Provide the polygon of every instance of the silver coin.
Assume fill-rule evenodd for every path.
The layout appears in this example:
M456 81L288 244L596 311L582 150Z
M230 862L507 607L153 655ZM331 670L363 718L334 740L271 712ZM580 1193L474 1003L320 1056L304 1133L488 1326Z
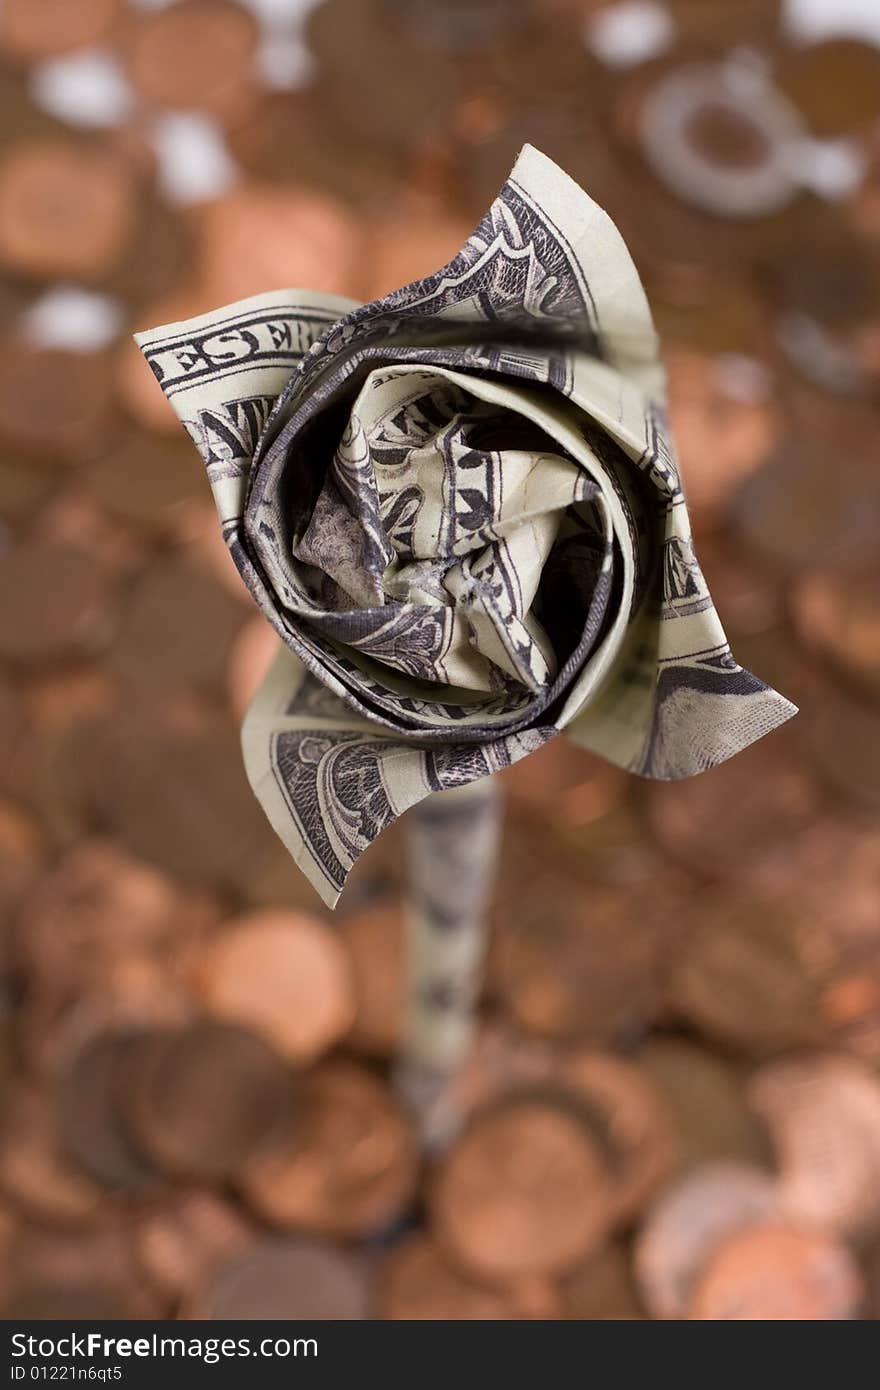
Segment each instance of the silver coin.
M758 73L744 64L698 64L675 70L660 80L647 95L642 109L640 133L643 154L658 177L681 199L708 212L733 219L766 216L785 206L799 192L792 153L804 133L800 118L794 107Z

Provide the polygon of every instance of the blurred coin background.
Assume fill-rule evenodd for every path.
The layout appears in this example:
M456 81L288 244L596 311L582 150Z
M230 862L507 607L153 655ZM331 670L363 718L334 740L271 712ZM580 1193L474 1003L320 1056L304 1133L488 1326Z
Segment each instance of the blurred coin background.
M877 603L880 496L880 10L869 0L0 0L0 1317L147 1317L868 1319L880 1316L880 626ZM199 462L129 339L130 331L290 283L372 298L444 263L471 230L527 139L557 159L618 222L646 284L669 365L672 416L704 568L739 659L802 706L799 719L728 765L684 785L645 785L557 741L506 776L507 818L479 1045L456 1096L466 1124L447 1152L423 1155L389 1085L403 977L400 826L366 854L332 920L288 860L246 787L235 730L275 643L227 561Z

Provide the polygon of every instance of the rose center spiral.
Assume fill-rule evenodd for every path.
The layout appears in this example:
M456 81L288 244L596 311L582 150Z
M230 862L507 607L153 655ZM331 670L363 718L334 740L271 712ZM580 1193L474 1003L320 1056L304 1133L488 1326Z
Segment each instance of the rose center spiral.
M561 548L597 531L595 485L576 462L527 418L479 398L449 376L432 369L397 366L371 372L357 395L309 517L293 532L292 553L321 605L310 621L321 634L411 678L473 691L498 691L514 686L536 692L548 687L557 673L561 656L547 630L544 575Z

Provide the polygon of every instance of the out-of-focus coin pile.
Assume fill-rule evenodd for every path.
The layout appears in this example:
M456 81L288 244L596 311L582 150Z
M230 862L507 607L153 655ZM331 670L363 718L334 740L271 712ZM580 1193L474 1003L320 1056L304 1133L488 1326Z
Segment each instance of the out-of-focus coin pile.
M675 0L650 5L574 0L332 0L304 5L235 0L5 0L0 9L0 1088L0 1313L3 1317L868 1318L880 1316L880 634L876 593L880 522L880 33L827 32L798 29L799 5L772 0ZM724 767L683 785L644 785L558 742L513 769L479 1045L455 1092L463 1127L447 1151L424 1156L389 1083L405 974L400 826L367 853L331 921L287 859L245 785L235 727L275 643L231 572L199 465L127 334L286 282L370 297L433 269L458 248L527 138L558 159L618 221L644 278L666 349L673 418L705 570L740 659L802 706L798 720Z

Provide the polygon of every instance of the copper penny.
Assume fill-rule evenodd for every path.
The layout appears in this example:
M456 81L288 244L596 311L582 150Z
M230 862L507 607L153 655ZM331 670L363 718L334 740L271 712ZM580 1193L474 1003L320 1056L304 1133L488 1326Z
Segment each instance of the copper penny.
M563 739L554 738L528 758L522 759L501 773L509 803L564 826L579 828L596 822L623 804L628 788L626 776L597 756L580 749Z
M96 279L113 270L125 251L135 226L135 192L125 166L106 150L78 145L72 141L46 139L18 144L0 159L0 261L7 269L36 278L66 277L85 280Z
M457 191L470 215L476 220L496 195L508 175L523 141L531 140L592 193L593 198L604 207L613 206L617 218L622 204L623 169L607 146L607 138L597 131L597 123L577 100L577 111L551 97L542 101L533 86L508 84L506 92L493 85L484 62L480 68L484 81L484 110L474 122L474 108L468 98L457 107L456 122L461 143L456 173ZM578 60L585 56L578 43L569 46ZM485 134L475 140L472 130L485 124Z
M810 822L819 807L819 794L802 760L795 757L788 741L777 733L773 739L756 743L722 765L684 782L648 784L642 789L648 826L661 848L675 860L698 875L707 877L736 875L794 836Z
M104 1196L101 1186L79 1168L63 1150L54 1093L20 1083L6 1090L2 1125L0 1129L0 1187L19 1209L33 1219L60 1225L86 1223L99 1212Z
M250 176L275 182L291 182L322 190L368 210L394 194L407 171L393 147L371 140L366 130L349 128L328 104L323 86L317 83L300 90L263 92L258 105L228 131L227 141L234 156Z
M318 918L304 913L266 910L240 918L220 933L204 951L198 965L196 985L207 1009L216 1017L250 1027L267 1039L285 1056L301 1065L312 1061L345 1035L353 1020L355 1007L351 966L336 932Z
M44 820L63 843L95 833L99 824L108 829L109 819L97 811L100 765L106 761L102 742L111 743L106 727L118 717L111 694L106 691L108 702L104 707L79 708L76 703L70 718L60 717L58 723L46 722L39 749L35 753L35 765L31 775L32 794Z
M731 1233L770 1219L780 1210L776 1184L769 1174L744 1164L718 1163L699 1167L673 1184L658 1200L638 1235L635 1250L635 1270L641 1294L650 1312L657 1318L682 1318L685 1314L692 1287L717 1244Z
M689 1300L687 1317L698 1320L849 1320L857 1317L864 1295L863 1283L856 1264L848 1250L828 1237L812 1231L769 1222L730 1236L712 1255Z
M823 1019L831 1030L830 1043L872 1064L880 1060L880 962L871 958L867 961L853 961L848 967L837 972L823 991L820 1006Z
M880 268L872 244L847 229L846 223L830 217L828 221L822 220L804 237L796 258L782 252L769 268L773 295L779 306L775 335L786 357L808 381L842 398L875 397L880 367L876 351L876 325L880 310ZM826 530L828 522L842 526L848 506L855 521L864 525L867 515L860 517L847 486L853 472L853 461L844 454L842 471L835 478L836 499L827 517L819 516L823 560L830 558L826 540L837 540L834 530ZM825 439L818 450L820 457L835 442ZM845 561L849 554L843 548L842 557Z
M876 705L859 695L828 684L816 689L801 725L801 733L817 767L829 785L842 795L847 802L875 813L880 809L880 717Z
M349 915L341 925L342 934L350 954L353 969L356 1013L350 1036L351 1044L360 1051L381 1056L390 1054L400 1041L403 1011L406 955L405 924L400 903L392 899L377 902Z
M200 268L213 302L229 302L281 285L302 285L347 295L357 289L363 263L362 238L356 218L341 201L329 194L303 188L254 183L242 185L199 211Z
M454 258L473 230L468 218L452 217L444 206L430 203L423 206L413 200L387 206L372 222L369 260L370 274L363 287L366 299L378 297L430 274Z
M875 1245L867 1256L865 1273L868 1292L868 1306L869 1314L875 1321L880 1315L880 1245Z
M614 196L615 220L658 305L668 304L685 309L702 307L704 314L712 311L718 281L726 282L733 266L740 267L738 279L741 285L747 247L754 254L770 240L775 241L782 234L766 217L749 222L742 217L723 219L689 206L659 184L652 186L650 226L644 216L644 182L634 183L632 176ZM785 214L778 214L774 222L787 226ZM747 302L736 307L739 314L747 307Z
M848 221L855 230L866 237L874 237L880 224L880 166L875 153L869 158L860 186L855 192L848 209Z
M166 965L141 953L106 959L87 981L61 977L36 982L18 1019L18 1042L22 1055L35 1075L56 1079L63 1078L70 1065L70 1058L88 1051L101 1038L110 1034L137 1032L180 1025L192 1015L191 1003Z
M0 800L0 920L11 923L18 920L18 912L28 893L44 869L47 855L47 845L44 830L27 810L10 801ZM4 960L13 943L10 938L0 952L0 957ZM7 759L3 771L6 778L11 770L14 778L15 768ZM0 718L5 714L4 702L0 698ZM24 732L19 726L20 735Z
M745 1099L743 1077L733 1063L694 1043L663 1036L652 1038L636 1055L640 1065L655 1084L674 1115L683 1168L721 1159L738 1160L746 1164L763 1164L768 1161L770 1150L767 1136Z
M133 1143L126 1132L119 1110L119 1095L128 1066L139 1042L136 1035L106 1034L98 1037L79 1054L64 1079L59 1098L59 1115L62 1141L67 1152L92 1179L107 1187L134 1191L156 1185L161 1179L157 1170Z
M132 1055L119 1103L124 1106L129 1133L157 1165L174 1176L220 1179L228 1178L289 1111L293 1081L281 1060L259 1037L228 1024L198 1023L187 1028L148 1036Z
M32 461L7 457L0 460L0 517L7 528L14 533L22 522L27 522L46 500L52 486L53 480L50 473L35 468Z
M435 44L428 48L423 31L417 36L383 0L329 0L311 11L306 30L308 44L318 63L321 88L326 105L336 113L344 129L367 134L371 142L400 150L445 129L463 79L462 65L454 55ZM380 101L370 71L395 71L395 83L385 84ZM432 82L425 84L426 63L430 67Z
M182 438L177 448L171 441L161 443L143 434L131 432L118 446L108 450L90 466L85 478L85 485L90 495L116 519L159 536L172 533L183 517L186 503L194 498L202 499L205 484L204 471L192 448Z
M223 719L205 719L200 708L197 721L156 722L154 713L132 708L113 719L83 722L70 731L57 753L62 764L51 787L52 797L66 799L73 813L109 828L134 855L188 881L219 886L247 882L258 869L262 848L271 833L245 779L237 731Z
M880 696L880 621L875 600L878 582L877 566L873 563L860 569L833 571L814 570L797 580L792 596L793 616L798 635L803 643L844 677L874 696Z
M707 5L704 0L669 0L668 7L675 24L680 43L714 49L729 50L737 44L763 45L772 43L777 38L780 22L781 0L738 0L720 5Z
M571 854L585 880L631 891L636 885L644 886L668 874L668 865L647 831L630 798L625 802L594 819L586 817L581 822L579 813L565 824L554 826L554 836ZM515 821L511 815L507 835L513 842ZM516 852L517 843L511 843L511 851ZM535 828L533 823L531 838L535 840Z
M834 446L821 440L796 438L787 443L741 485L731 503L731 519L740 537L777 568L794 572L814 566L819 555L829 564L849 564L856 555L873 553L880 535L880 492L871 466L863 459L863 448L845 446L845 453L836 460L834 486L829 488L828 449Z
M510 7L504 0L487 0L475 8L468 0L416 0L411 4L397 7L401 23L411 26L415 34L433 47L471 48L480 51L485 46L516 35L532 21L534 5L517 3Z
M137 307L137 319L142 322L140 306L155 301L159 297L174 294L180 286L188 284L197 272L195 264L195 237L191 218L188 213L160 200L153 188L155 173L152 166L153 152L148 145L142 160L140 151L130 152L123 143L124 130L115 132L121 156L128 159L137 172L142 169L137 224L127 253L111 274L102 279L102 288L108 293L116 295L128 305ZM194 469L199 462L190 447L190 467ZM154 324L169 320L155 319Z
M134 1217L133 1236L137 1259L146 1279L162 1296L175 1300L196 1296L222 1266L245 1251L254 1239L253 1227L248 1218L225 1197L207 1188L182 1189L138 1211Z
M443 1247L480 1278L502 1282L524 1276L563 1273L598 1247L605 1236L614 1210L614 1195L600 1147L577 1111L543 1098L510 1098L474 1116L438 1171L429 1198L433 1223Z
M429 1235L418 1233L408 1237L393 1248L381 1266L378 1295L378 1314L380 1318L394 1320L510 1320L518 1316L510 1294L480 1285L454 1267Z
M799 914L784 903L738 892L728 892L720 902L714 893L694 909L700 923L672 971L668 986L670 1003L675 1011L708 1037L750 1052L761 1052L818 1040L821 1029L817 1015L818 984L802 942L804 924Z
M566 1318L572 1320L639 1320L645 1316L637 1296L631 1263L626 1247L614 1243L584 1262L565 1277L562 1288Z
M727 535L716 533L701 546L701 566L719 611L724 615L725 630L735 638L769 634L782 623L785 617L784 596L779 577L763 566L745 561L741 551Z
M827 331L842 348L852 345L851 335L861 327L875 321L880 307L880 267L870 244L851 231L839 217L827 213L809 225L796 257L789 255L781 248L778 259L771 257L768 266L768 281L774 297L783 311L806 319ZM823 448L831 441L821 438Z
M847 38L830 38L822 41L789 49L782 56L776 75L776 81L801 110L814 134L821 138L848 135L869 127L880 114L880 55L874 45Z
M624 1038L658 1013L663 965L676 940L680 909L676 893L666 894L668 880L656 879L650 896L640 896L637 909L635 891L582 881L574 858L560 855L558 848L541 838L528 857L512 862L506 852L499 887L499 919L503 926L493 944L492 977L505 1008L516 1024L534 1034L561 1039L592 1038L600 1042Z
M76 463L93 457L106 446L113 427L112 403L107 361L104 355L35 348L17 340L0 340L0 438L29 456L36 455L51 461Z
M216 918L215 905L205 896L177 892L161 875L107 843L86 841L65 858L28 898L16 923L15 950L26 993L26 1006L19 1015L18 1042L34 1072L55 1076L66 1069L69 1059L105 1032L169 1026L185 1020L192 1013L192 1002L182 988L177 961L181 951L194 945Z
M88 554L105 572L108 583L130 577L137 572L146 559L144 549L139 541L105 514L87 497L79 491L70 491L56 496L43 510L28 536L28 540L65 546Z
M402 892L405 873L405 845L407 830L406 823L401 816L357 859L347 881L347 886L351 891L348 908L354 911L359 905L375 900L385 894Z
M113 685L102 670L91 665L46 672L42 669L34 673L28 685L28 709L31 720L45 735L69 728L80 720L99 717L110 712L114 705Z
M381 1231L404 1210L413 1193L417 1161L412 1131L385 1084L364 1068L342 1061L326 1064L303 1079L293 1125L254 1152L238 1173L238 1182L249 1205L263 1219L282 1228L302 1229L340 1236L367 1236Z
M235 639L229 652L226 669L226 676L230 705L236 718L241 720L280 648L280 638L260 614L245 623Z
M16 1236L11 1258L16 1272L16 1299L22 1299L20 1317L71 1319L90 1318L158 1318L166 1312L151 1290L146 1289L136 1267L130 1228L123 1215L108 1212L107 1216L80 1230L62 1230L44 1225L25 1225Z
M33 310L37 292L35 286L23 280L13 280L4 276L0 281L0 320L5 326L16 324L16 328L21 328L25 322L29 322L28 316ZM2 77L0 77L0 112L3 108L2 106L4 95L2 84Z
M29 63L93 43L103 36L121 11L121 0L5 0L0 16L0 46L11 56Z
M249 614L253 613L252 601L226 545L213 503L205 499L203 490L202 499L193 498L183 505L176 530L179 541L187 547L187 558L222 587L229 596L235 598Z
M185 686L209 693L223 687L228 654L241 623L241 608L210 579L193 567L164 558L138 579L128 597L118 636L109 653L110 664L128 686L142 694L155 694Z
M728 458L736 477L747 477L766 455L766 446L758 459L757 450L776 441L780 422L768 393L775 383L761 361L766 333L766 307L755 280L745 265L731 270L730 278L712 285L710 298L698 267L693 268L694 284L688 284L687 265L672 265L666 272L668 283L664 283L662 269L649 278L656 326L664 344L681 344L684 356L702 358L712 369L712 397L677 403L673 431L690 498L702 494L715 509L709 512L700 500L696 521L703 531L708 518L716 524L721 520L717 504L726 501L729 494L722 472ZM702 459L696 454L712 410L717 408L724 431L713 437L712 459ZM737 419L737 404L742 411L742 419Z
M872 297L858 318L845 312L842 324L818 322L796 311L782 314L778 324L777 339L788 360L808 380L823 390L834 393L845 399L875 401L880 387L880 339L876 285L866 283L866 277L853 265L848 277L852 283L847 298L855 291Z
M798 707L798 719L773 732L773 737L758 741L754 748L764 751L771 771L782 765L797 763L804 769L805 780L812 770L816 811L824 808L825 799L818 779L808 760L804 760L801 742L803 715L813 702L821 674L815 664L808 662L804 653L795 643L784 615L779 625L736 639L737 657L745 668L758 674L763 681L786 694ZM771 857L781 855L790 841L783 835L775 845L769 842L764 853L752 853L752 868L760 869L769 851ZM808 817L798 835L815 819L815 814ZM747 748L744 755L749 756L753 749Z
M27 728L28 724L24 703L19 693L4 677L0 682L0 774L4 787L15 781L15 767L21 741L27 737Z
M16 927L16 958L32 979L59 980L80 987L112 957L131 957L145 949L169 953L180 933L183 904L181 896L169 880L150 866L140 863L111 842L97 839L80 843L47 875L29 897Z
M2 1253L4 1264L4 1274L0 1278L0 1294L5 1291L9 1280L6 1274L8 1267L8 1259L15 1240L20 1230L20 1219L9 1202L0 1199L0 1253Z
M252 909L294 908L312 914L316 906L314 889L296 865L286 848L277 836L271 834L264 836L254 851L254 866L250 872L240 876L239 885L243 904ZM352 886L352 875L347 882L347 889ZM357 873L357 863L352 873Z
M605 1053L584 1051L570 1053L563 1058L558 1073L559 1082L578 1097L608 1152L610 1177L617 1207L617 1219L624 1222L639 1211L677 1167L680 1154L673 1113L648 1075L630 1061Z
M133 83L145 100L170 107L203 108L218 116L236 117L249 105L252 91L252 71L259 31L253 14L228 0L183 0L179 3L144 16L130 35L128 68Z
M666 354L670 396L670 418L676 440L678 456L690 506L704 519L721 517L738 485L759 468L776 444L780 428L778 413L765 395L749 401L725 390L723 374L711 357L680 351Z
M21 545L0 555L0 582L5 592L16 596L15 606L6 605L0 615L0 654L8 660L28 663L95 651L104 645L111 632L107 586L103 570L86 551L58 545L36 543Z
M780 1170L780 1191L784 1209L794 1217L839 1234L854 1235L876 1228L880 1222L880 1192L876 1178L880 1165L880 1081L874 1072L855 1058L830 1054L781 1059L768 1064L752 1078L749 1088L750 1101L768 1125Z
M119 1293L99 1282L91 1286L29 1282L21 1285L0 1303L0 1311L5 1320L20 1321L88 1321L123 1320L132 1317L132 1306Z
M365 1265L359 1256L343 1252L330 1245L304 1239L264 1239L226 1264L184 1308L183 1317L216 1320L360 1320L370 1317L372 1300Z
M549 1093L549 1098L577 1108L580 1119L590 1126L590 1118L576 1096L560 1087L557 1074L563 1054L553 1042L522 1035L504 1020L493 1018L480 1020L472 1045L461 1067L440 1092L437 1105L439 1138L436 1148L445 1149L462 1127L463 1121L499 1101L526 1092L530 1095ZM601 1149L602 1138L595 1132L593 1136Z
M537 106L552 105L555 98L571 120L588 112L591 94L589 85L600 82L600 67L581 42L573 42L568 26L546 22L534 6L512 7L499 5L484 8L483 23L486 28L494 17L494 32L486 35L485 51L482 55L487 75L500 90L502 96L518 104L531 77ZM459 12L467 12L474 7L459 4ZM512 8L519 8L519 14L511 13Z

